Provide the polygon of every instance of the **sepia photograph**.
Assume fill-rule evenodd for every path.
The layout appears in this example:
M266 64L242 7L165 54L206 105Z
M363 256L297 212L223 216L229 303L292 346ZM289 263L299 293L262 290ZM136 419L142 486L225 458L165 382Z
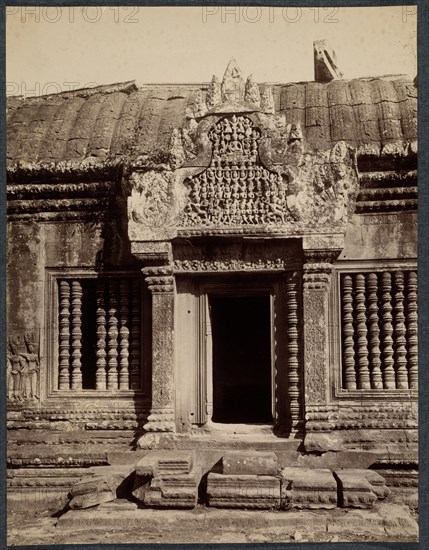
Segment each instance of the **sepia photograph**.
M8 546L61 545L292 543L417 543L419 535L417 92L417 5L351 7L187 6L54 6L6 6L6 77L7 259L6 272L7 536Z

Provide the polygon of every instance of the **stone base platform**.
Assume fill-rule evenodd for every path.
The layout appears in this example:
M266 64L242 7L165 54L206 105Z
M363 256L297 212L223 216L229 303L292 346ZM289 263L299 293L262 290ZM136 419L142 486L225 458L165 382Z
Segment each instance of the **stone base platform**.
M105 542L110 543L121 543L125 540L130 543L188 543L281 542L308 541L312 542L369 541L403 541L410 542L418 540L418 525L407 507L379 501L372 510L346 510L338 508L332 510L246 511L237 509L233 511L199 506L192 511L172 510L138 509L136 504L115 501L87 511L69 511L60 517L55 529L58 542L65 541L73 534L73 541L81 543ZM55 540L52 529L51 540Z

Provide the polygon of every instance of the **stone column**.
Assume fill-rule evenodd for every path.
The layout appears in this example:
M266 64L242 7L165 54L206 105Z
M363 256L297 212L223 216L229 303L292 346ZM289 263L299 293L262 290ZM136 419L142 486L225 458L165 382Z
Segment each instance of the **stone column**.
M329 292L333 267L332 263L338 254L340 250L313 250L308 249L304 251L305 262L303 268L303 325L304 379L305 416L305 446L307 450L336 450L340 442L330 432L331 427L330 419L332 406L329 405L329 320L328 316L329 300Z
M174 387L174 308L175 290L174 277L170 266L163 267L147 267L142 270L152 295L152 402L150 414L144 428L147 432L175 432Z
M152 397L150 414L144 428L147 432L138 440L138 447L148 449L168 447L175 431L175 416L174 355L174 317L175 283L173 274L171 241L141 241L133 240L131 244L131 252L144 266L142 272L152 296L152 362Z

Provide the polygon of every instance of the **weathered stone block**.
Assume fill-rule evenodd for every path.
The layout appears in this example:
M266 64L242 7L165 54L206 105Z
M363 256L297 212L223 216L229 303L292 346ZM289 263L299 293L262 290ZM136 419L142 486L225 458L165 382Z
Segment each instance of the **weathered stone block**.
M337 483L331 471L326 469L290 468L285 468L282 472L282 501L281 505L283 509L292 508L306 508L315 509L322 508L329 509L337 507Z
M338 483L339 499L338 505L342 507L367 508L372 508L377 498L370 483L363 475L350 473L348 470L338 470L334 472Z
M186 451L166 450L162 451L150 452L138 462L135 468L136 474L138 476L149 476L153 477L158 475L171 474L189 474L191 471L193 463L193 453Z
M117 488L121 483L124 480L125 474L118 474L120 473L107 476L97 476L88 481L79 482L73 486L69 494L70 498L69 505L71 509L80 509L95 506L107 502L112 501L116 499L116 492Z
M208 502L210 506L217 507L268 509L278 508L280 505L280 479L273 476L243 475L231 475L217 474L212 472L208 475L207 482L207 490Z
M349 475L360 477L364 477L370 484L374 493L378 499L383 499L387 497L390 493L389 489L386 485L386 480L377 472L373 470L359 469L346 469L344 470L336 470L336 473L342 471Z
M222 473L228 475L263 475L274 476L278 474L279 470L278 460L276 454L273 452L257 452L231 451L222 457Z
M158 507L189 508L195 507L197 503L199 482L201 481L202 473L200 468L196 468L188 474L167 474L154 477L144 492L144 496L143 501L145 505Z

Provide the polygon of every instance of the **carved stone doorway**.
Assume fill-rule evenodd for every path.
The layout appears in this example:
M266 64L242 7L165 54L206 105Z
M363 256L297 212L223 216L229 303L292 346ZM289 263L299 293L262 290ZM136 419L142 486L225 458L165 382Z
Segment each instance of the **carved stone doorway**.
M273 419L271 331L270 312L270 296L266 294L258 295L212 295L208 296L211 327L212 347L212 370L213 406L212 421L222 423L271 423Z

